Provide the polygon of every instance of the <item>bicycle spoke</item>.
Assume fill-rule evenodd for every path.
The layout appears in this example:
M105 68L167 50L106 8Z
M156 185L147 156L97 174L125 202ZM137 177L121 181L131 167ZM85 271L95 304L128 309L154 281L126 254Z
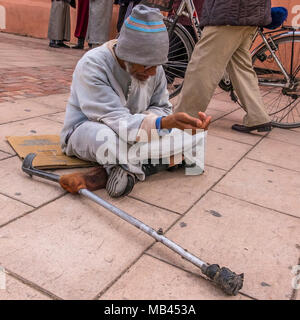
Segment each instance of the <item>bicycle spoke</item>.
M295 107L297 107L297 106L300 102L299 100L295 105L295 106L292 107L294 108L292 108L285 114L283 116L280 120L280 122L287 116L289 115L291 111L293 111Z
M183 80L187 66L192 54L194 43L190 41L190 36L186 30L179 27L180 26L175 25L173 32L169 40L169 47L168 62L163 65L167 80L170 99L174 98L180 91L183 83ZM164 19L165 24L168 30L170 30L170 28L173 24L170 20Z
M274 52L285 70L286 70L290 78L290 82L287 82L287 80L271 53L265 46L258 51L253 58L253 65L258 77L262 96L266 109L269 114L274 125L281 127L295 127L300 126L300 62L300 36L295 36L294 48L292 45L293 37L288 36L273 40L277 48ZM283 85L281 87L271 85ZM290 87L286 87L288 83Z
M180 78L177 76L179 75L175 73L168 70L167 69L167 73L173 75L175 79L176 78ZM181 70L181 72L182 72L182 71ZM182 77L181 76L181 78L182 78Z
M278 112L273 112L274 109L275 111L277 107L275 105L276 101L278 101L278 97L275 97L277 98L273 100L272 103L270 103L268 104L272 106L271 109L269 107L268 114L271 116L277 113Z
M273 87L265 94L261 96L264 97L265 97L270 94L274 92L274 90L278 89L274 87Z
M180 69L185 68L186 70L187 64L188 63L175 63L173 64L169 63L165 65L169 68L166 69L175 69L176 67L178 68L182 68Z

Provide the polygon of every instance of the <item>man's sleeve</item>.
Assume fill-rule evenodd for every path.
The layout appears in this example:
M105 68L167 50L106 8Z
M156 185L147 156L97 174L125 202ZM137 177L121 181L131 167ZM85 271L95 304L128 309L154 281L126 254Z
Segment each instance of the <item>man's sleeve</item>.
M131 143L138 141L137 132L147 114L130 114L129 110L122 103L119 97L110 85L106 77L106 72L98 65L90 61L86 61L77 66L74 74L73 83L76 85L72 88L76 93L80 108L87 118L92 121L97 121L105 124L113 130L121 138Z

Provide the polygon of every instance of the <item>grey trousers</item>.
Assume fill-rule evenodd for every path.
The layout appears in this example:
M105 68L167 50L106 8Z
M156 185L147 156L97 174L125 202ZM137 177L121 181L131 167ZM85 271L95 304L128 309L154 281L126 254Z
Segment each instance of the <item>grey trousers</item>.
M197 117L199 111L205 111L218 85L226 70L227 70L235 90L246 112L244 119L244 125L249 126L253 126L269 122L270 119L264 107L258 84L258 80L252 65L250 50L251 42L255 33L257 28L252 26L210 26L204 28L201 39L196 45L185 76L183 88L176 108L176 112L186 112L193 116Z
M113 0L90 0L89 5L89 18L87 34L86 39L88 43L101 45L109 40L110 26L112 16L113 6Z
M70 41L70 9L69 4L63 1L53 1L52 4L50 14L48 29L48 38L51 40L55 40Z
M205 148L206 132L202 131L193 136L178 129L173 129L171 133L162 137L157 140L152 140L149 142L141 142L132 144L122 143L114 131L107 126L98 122L90 121L86 121L77 127L71 135L69 139L66 147L62 147L67 156L75 156L83 160L97 162L101 165L103 165L109 174L111 169L116 165L120 164L128 171L134 174L140 180L144 180L145 176L142 167L142 161L151 159L152 164L154 159L168 159L173 155L175 163L181 163L183 154L186 162L197 164L197 170L190 169L186 169L186 174L191 175L198 175L202 173L204 169L204 152Z

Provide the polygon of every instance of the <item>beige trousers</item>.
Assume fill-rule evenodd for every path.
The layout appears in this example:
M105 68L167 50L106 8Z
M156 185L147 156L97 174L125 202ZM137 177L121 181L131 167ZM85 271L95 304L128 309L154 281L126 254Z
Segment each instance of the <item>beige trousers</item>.
M256 31L257 27L247 26L209 26L204 28L201 39L196 45L186 73L184 83L178 104L175 110L177 112L183 111L197 117L199 111L205 111L226 69L228 73L234 88L247 114L244 116L244 125L251 126L262 124L270 121L269 117L265 110L258 85L258 80L252 65L252 61L250 51L251 42Z

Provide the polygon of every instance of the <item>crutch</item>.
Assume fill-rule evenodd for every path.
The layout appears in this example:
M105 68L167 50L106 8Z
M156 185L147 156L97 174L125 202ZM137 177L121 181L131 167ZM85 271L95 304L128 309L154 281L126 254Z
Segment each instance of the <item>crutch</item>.
M183 258L189 261L200 269L204 275L205 275L210 279L228 295L237 295L239 290L243 287L244 274L237 274L225 267L220 268L218 264L209 264L200 260L199 258L193 255L160 233L156 231L147 225L118 208L104 200L92 192L86 189L80 189L78 193L101 205L103 207L149 235L178 254ZM30 152L25 158L22 165L22 170L32 177L33 175L56 182L59 182L61 176L34 168L32 164L36 154Z

